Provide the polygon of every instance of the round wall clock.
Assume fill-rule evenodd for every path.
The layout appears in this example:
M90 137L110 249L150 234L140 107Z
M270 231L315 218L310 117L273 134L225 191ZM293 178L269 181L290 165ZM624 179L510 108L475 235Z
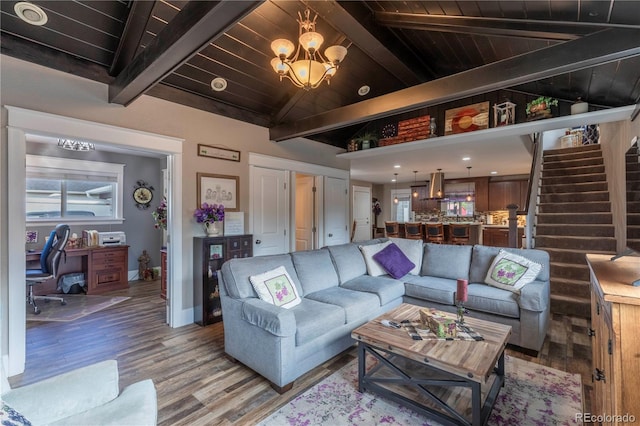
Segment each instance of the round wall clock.
M136 203L137 208L142 209L147 209L150 205L153 198L153 192L151 192L155 189L144 181L137 181L133 193L133 198Z

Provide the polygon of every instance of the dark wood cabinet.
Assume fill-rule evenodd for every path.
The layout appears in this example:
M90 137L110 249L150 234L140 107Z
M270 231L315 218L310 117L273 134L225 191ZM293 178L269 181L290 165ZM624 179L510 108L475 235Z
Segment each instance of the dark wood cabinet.
M161 285L161 298L167 300L167 253L166 249L161 249L160 254L161 252L161 281L160 279Z
M128 246L114 246L112 247L105 247L98 250L91 250L89 254L89 278L87 284L87 294L98 294L113 290L125 289L128 288Z
M509 247L509 232L508 228L484 228L482 232L483 232L483 245L499 247ZM520 246L524 232L524 228L518 228L518 237L517 241L518 247Z
M422 185L420 186L411 186L411 210L417 213L429 213L439 209L439 200L433 200L427 199L428 195L428 185ZM418 196L414 199L413 194L414 190L417 190Z
M503 181L490 181L488 185L489 189L489 210L493 211L498 210L507 210L507 205L512 204L517 204L521 210L526 206L523 201L526 197L526 181L518 180L505 180Z
M475 212L484 212L489 211L489 177L479 177L474 179L475 189Z
M219 271L223 263L229 259L247 257L252 257L252 235L209 237L195 237L193 245L194 270L194 322L203 326L223 320L219 293Z

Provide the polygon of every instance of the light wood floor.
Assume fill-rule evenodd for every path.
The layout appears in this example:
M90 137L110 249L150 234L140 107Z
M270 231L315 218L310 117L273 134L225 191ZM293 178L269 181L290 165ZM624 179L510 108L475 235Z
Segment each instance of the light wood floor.
M279 396L261 376L239 363L232 363L224 356L222 323L204 327L193 325L172 329L166 325L164 301L159 298L159 281L151 282L133 282L128 290L113 292L112 295L129 295L131 299L102 311L72 322L27 322L27 360L25 373L10 378L11 387L16 387L35 382L48 377L102 360L117 358L120 370L120 388L149 377L153 379L158 393L158 424L163 425L203 425L254 424L311 386L338 369L357 356L355 349L351 349L323 364L296 381L293 390ZM507 354L559 369L582 375L585 410L589 411L591 395L590 343L587 336L588 320L578 318L557 316L553 318L548 336L538 357L534 358L510 348Z

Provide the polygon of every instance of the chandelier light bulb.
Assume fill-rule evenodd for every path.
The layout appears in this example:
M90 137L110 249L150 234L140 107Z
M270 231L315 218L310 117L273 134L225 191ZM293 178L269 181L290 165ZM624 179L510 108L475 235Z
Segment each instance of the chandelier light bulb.
M300 45L308 52L312 55L319 50L324 40L323 36L319 33L315 32L307 32L300 35L299 40Z
M271 49L279 59L283 60L289 57L293 53L295 48L294 44L290 41L286 39L276 39L271 44Z

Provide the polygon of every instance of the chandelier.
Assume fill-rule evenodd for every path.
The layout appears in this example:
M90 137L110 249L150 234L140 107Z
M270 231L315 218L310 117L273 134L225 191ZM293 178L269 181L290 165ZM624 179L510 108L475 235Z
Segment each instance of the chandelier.
M93 143L68 139L58 139L58 147L68 150L77 151L88 151L95 150L95 146Z
M315 30L317 15L311 21L309 8L304 13L304 19L302 14L298 12L299 33L298 46L293 57L289 57L294 53L295 45L287 39L276 39L271 44L271 48L277 57L271 60L271 64L274 70L280 77L280 81L286 77L296 86L307 90L317 88L325 79L329 83L332 76L336 74L339 65L348 52L345 47L338 45L331 46L326 49L323 57L319 50L324 40L323 36Z

